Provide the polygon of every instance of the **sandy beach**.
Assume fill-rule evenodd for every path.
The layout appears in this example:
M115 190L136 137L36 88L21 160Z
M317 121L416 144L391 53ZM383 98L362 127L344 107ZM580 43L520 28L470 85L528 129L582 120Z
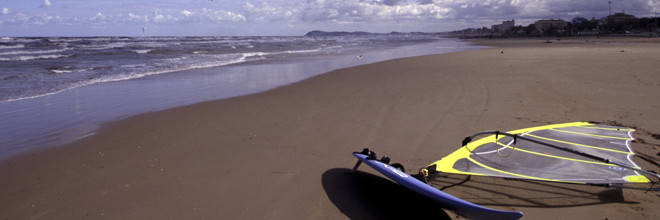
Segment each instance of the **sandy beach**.
M479 40L474 43L496 47L490 49L398 59L338 70L258 94L196 104L137 116L104 125L97 134L64 146L31 152L0 161L0 219L378 219L420 217L430 215L454 219L460 217L378 175L366 166L357 173L348 173L356 161L350 153L367 147L404 165L410 173L454 151L464 137L483 130L510 130L547 124L580 121L594 121L619 124L637 129L633 149L660 163L660 124L657 119L660 106L660 43L658 39L575 38L570 39ZM446 192L470 201L500 209L522 211L527 219L660 219L660 193L577 186L539 186L524 182L475 178L469 187L453 187ZM640 162L641 167L660 171L658 167ZM474 189L493 186L492 191L484 193ZM545 193L516 190L543 188ZM501 194L510 195L506 198L493 198Z

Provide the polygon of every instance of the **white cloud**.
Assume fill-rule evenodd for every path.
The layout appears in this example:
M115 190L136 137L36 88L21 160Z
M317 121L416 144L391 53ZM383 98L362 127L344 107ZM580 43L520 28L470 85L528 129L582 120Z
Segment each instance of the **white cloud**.
M297 19L299 12L298 6L282 4L278 5L272 5L265 2L261 2L257 4L247 2L243 5L243 9L245 10L247 18L254 21L279 21Z
M192 15L194 13L187 10L184 10L180 12L180 14L186 17L188 17Z
M59 23L61 23L66 20L58 15L56 16L52 16L44 13L42 14L35 15L31 15L20 12L18 12L13 15L10 19L6 20L8 23L13 24L17 24L24 25L22 24L41 25Z
M89 25L99 24L116 25L118 29L134 24L141 26L151 23L182 25L192 28L212 25L224 27L232 26L237 30L250 28L250 34L258 34L262 29L283 30L295 26L298 31L315 28L378 31L404 30L440 31L492 25L505 20L515 19L520 26L539 19L555 18L570 19L576 16L601 18L608 15L608 4L606 0L555 0L551 1L543 0L267 0L206 1L146 1L142 2L118 1L104 1L100 3L81 1L75 5L67 1L37 0L41 7L49 10L16 10L14 6L0 7L0 21L4 24L44 24ZM616 0L611 3L613 13L625 11L638 17L653 16L654 10L660 9L660 0Z
M229 11L221 10L216 10L204 8L200 11L197 19L201 19L201 20L213 22L224 21L238 22L242 22L246 21L246 17L242 14Z
M246 17L241 14L235 13L229 11L225 11L224 14L228 20L236 22L242 22L246 21Z
M161 14L156 14L153 18L154 22L164 22L165 20L165 16L164 16Z
M31 19L32 24L39 25L51 24L55 23L59 23L63 21L63 19L59 16L50 16L45 14L41 14L43 15L36 16Z
M104 15L100 12L94 17L100 20L104 20L105 19L105 15Z
M19 12L14 15L14 17L9 20L10 23L14 23L18 24L27 23L30 21L30 16L29 16L26 14Z
M50 0L44 0L40 7L43 8L49 7L52 6L52 2L51 4Z
M408 20L413 19L421 20L428 19L439 19L446 18L452 10L452 9L444 4L445 1L420 1L388 0L350 0L342 1L341 3L318 0L308 2L302 14L302 19L308 21L321 21L325 20L340 21L378 21L385 22L406 19Z
M136 15L132 13L128 13L127 18L122 21L133 22L149 22L149 19L147 15L142 16Z
M222 10L218 10L203 8L199 10L181 10L183 11L175 10L157 10L152 13L154 14L150 19L144 16L144 21L147 22L151 21L160 23L193 22L243 22L247 20L242 14L229 11ZM130 17L124 21L136 21L142 18L129 12L128 17Z
M95 15L87 20L93 23L99 23L103 24L106 23L106 17L103 13L99 12Z

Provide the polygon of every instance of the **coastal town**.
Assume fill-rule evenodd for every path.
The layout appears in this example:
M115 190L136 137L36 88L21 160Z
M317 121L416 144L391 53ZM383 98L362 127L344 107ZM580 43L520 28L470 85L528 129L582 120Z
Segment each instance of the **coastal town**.
M582 17L575 17L569 21L561 19L544 19L538 20L526 26L522 25L516 25L515 20L509 20L503 21L499 24L494 24L490 27L470 28L449 32L451 36L473 38L486 37L490 38L495 37L519 37L542 36L556 37L567 36L590 36L613 35L629 35L641 37L656 37L660 36L660 20L656 14L652 17L637 17L623 12L620 12L600 18L593 17L589 19Z

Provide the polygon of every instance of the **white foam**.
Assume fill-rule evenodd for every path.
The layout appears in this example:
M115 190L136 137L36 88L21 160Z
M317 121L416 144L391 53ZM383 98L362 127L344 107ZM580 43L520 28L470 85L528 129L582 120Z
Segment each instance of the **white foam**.
M122 48L128 46L129 44L125 42L111 42L113 43L109 43L100 45L84 45L80 46L84 49L91 50L102 50L118 48Z
M49 70L53 73L58 74L69 73L73 71L71 70L64 70L54 69Z
M34 54L45 54L63 52L71 49L69 48L65 48L61 49L57 49L45 50L27 51L23 50L24 51L16 51L0 52L0 55L15 55Z
M73 56L73 54L50 54L52 55L48 55L28 56L23 56L4 58L0 58L0 61L26 61L40 59L51 59L64 58Z
M242 53L242 57L245 59L250 58L263 58L270 53L260 52L249 52L247 53Z
M9 99L1 102L7 102L42 97L59 93L68 90L90 85L104 83L122 81L135 79L153 75L189 70L216 67L246 62L252 55L262 59L268 53L258 52L253 53L214 55L210 56L207 61L197 62L193 65L176 65L179 63L183 63L189 58L185 57L182 57L166 59L163 62L176 66L165 69L141 72L132 72L125 74L95 78L71 84L65 88L56 91L32 96ZM123 65L120 67L143 67L146 65L140 64L136 65ZM69 71L67 70L50 70L53 71ZM229 60L228 57L235 57Z
M58 38L54 39L48 39L51 41L57 43L68 43L80 41L85 40L84 38Z
M8 45L10 46L4 45L0 45L0 49L12 49L25 48L25 45L23 44L18 44L14 45Z
M148 66L145 64L124 64L126 65L121 65L122 68L142 68Z
M153 49L143 49L141 50L132 50L132 52L140 54L146 54L153 51Z
M9 102L22 100L36 98L42 97L59 93L66 90L65 88L65 90L61 90L53 92L40 94L31 96L21 97L8 99L0 102Z
M282 52L285 53L292 54L299 53L309 53L318 52L322 50L320 49L310 49L308 50L302 50L286 51Z

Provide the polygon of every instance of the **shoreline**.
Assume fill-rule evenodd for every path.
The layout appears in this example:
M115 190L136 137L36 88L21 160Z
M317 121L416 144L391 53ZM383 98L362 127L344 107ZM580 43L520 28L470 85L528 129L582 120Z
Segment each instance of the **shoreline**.
M660 141L652 138L660 129L654 118L660 99L651 95L660 93L660 78L653 72L660 68L654 58L660 55L660 44L614 43L605 45L564 41L555 43L529 42L499 42L499 48L397 59L336 70L264 92L142 114L104 125L97 134L54 149L41 150L0 161L0 217L8 219L37 217L50 218L218 218L377 218L392 212L387 203L372 198L378 191L363 190L377 183L398 196L411 194L372 176L374 171L363 168L357 178L345 173L356 163L349 153L367 146L405 165L409 173L440 158L456 149L463 137L478 131L491 129L510 130L543 124L576 121L616 121L627 126L636 126L645 143L632 143L636 151L653 156L657 154ZM623 191L602 195L589 187L590 197L544 206L545 201L530 194L518 195L539 204L487 205L496 208L521 211L530 219L547 217L622 218L660 218L660 211L656 211L658 192ZM418 197L402 198L402 213L412 213L422 205ZM452 188L449 193L466 200L475 195L470 190ZM554 212L553 206L563 207L561 213ZM446 212L448 218L456 218L455 214ZM505 188L503 192L512 193L512 188Z
M0 128L0 159L29 149L58 146L95 133L102 124L139 114L198 103L205 101L222 99L265 91L336 69L376 62L393 58L472 49L476 47L454 40L439 40L433 42L380 49L364 48L362 60L355 57L359 51L344 51L338 54L330 54L307 57L276 58L218 67L197 69L153 75L135 79L89 85L67 90L43 97L6 102L0 102L0 123L6 125Z

